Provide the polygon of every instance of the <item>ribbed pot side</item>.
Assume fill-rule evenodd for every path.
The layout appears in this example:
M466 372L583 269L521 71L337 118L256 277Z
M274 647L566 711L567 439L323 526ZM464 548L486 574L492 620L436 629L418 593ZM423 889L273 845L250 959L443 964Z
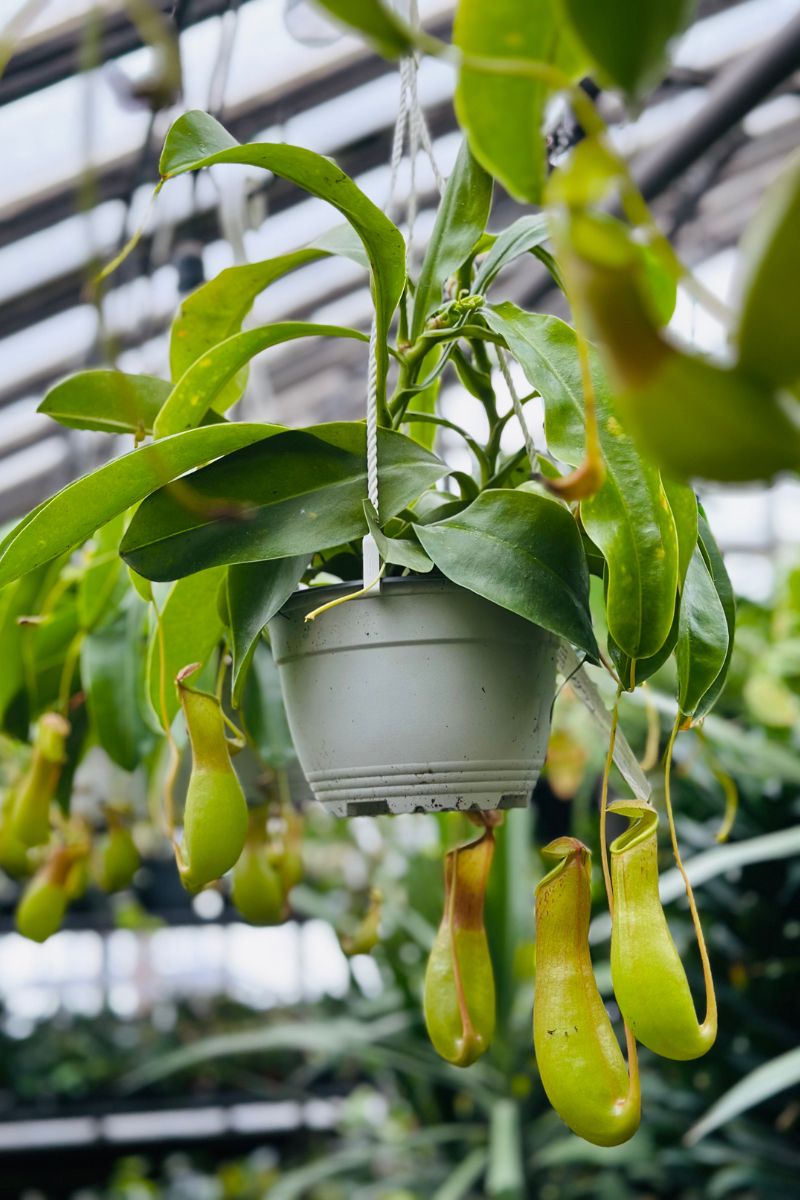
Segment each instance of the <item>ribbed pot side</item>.
M296 593L268 625L290 725L299 760L316 798L338 817L420 811L483 810L524 806L545 759L555 682L556 639L552 634L470 592L442 579L403 578L385 581L380 590L336 607L307 623L304 615L334 596L352 591L354 585L310 589Z

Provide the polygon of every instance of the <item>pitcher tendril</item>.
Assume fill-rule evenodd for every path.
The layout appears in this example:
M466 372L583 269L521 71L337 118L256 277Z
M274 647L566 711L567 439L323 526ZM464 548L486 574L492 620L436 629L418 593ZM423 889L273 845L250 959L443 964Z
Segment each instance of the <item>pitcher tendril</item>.
M614 900L611 875L608 862L607 837L607 825L608 795L611 771L613 763L619 716L619 703L622 692L621 685L617 691L611 715L611 719L608 748L605 761L601 784L600 819L600 839L601 863L609 913L613 916L613 910Z
M706 994L706 1013L702 1028L713 1041L716 1035L717 1021L717 1006L714 982L705 940L692 886L681 858L674 819L671 795L671 773L674 745L682 723L682 715L679 711L671 732L665 755L664 794L670 837L675 863L682 877L700 955Z
M691 1059L706 1053L716 1038L716 1007L711 1004L703 1025L699 1024L685 971L671 935L659 896L657 831L658 815L648 803L637 800L619 800L609 810L629 819L631 827L611 845L612 870L616 900L612 923L611 969L615 995L623 1015L638 1040L657 1054L676 1059Z

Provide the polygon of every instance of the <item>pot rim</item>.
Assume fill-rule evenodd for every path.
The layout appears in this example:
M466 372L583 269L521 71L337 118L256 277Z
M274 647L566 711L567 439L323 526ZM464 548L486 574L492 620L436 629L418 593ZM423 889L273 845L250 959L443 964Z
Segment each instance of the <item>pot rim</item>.
M378 599L392 592L410 594L435 591L450 592L466 592L472 595L477 595L443 576L432 578L422 575L399 576L382 579L379 586L363 595L353 597L360 602ZM299 606L310 597L319 598L319 605L346 593L356 592L364 586L361 580L352 580L339 583L313 586L295 590L278 612Z

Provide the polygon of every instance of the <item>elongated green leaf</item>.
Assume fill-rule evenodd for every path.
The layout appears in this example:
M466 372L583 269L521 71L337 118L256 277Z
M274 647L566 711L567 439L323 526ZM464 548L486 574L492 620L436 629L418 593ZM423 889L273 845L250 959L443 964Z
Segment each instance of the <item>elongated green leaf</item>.
M410 1024L409 1015L395 1012L374 1020L346 1018L329 1018L325 1020L275 1024L250 1030L222 1034L202 1039L190 1045L156 1057L133 1070L122 1080L125 1091L133 1091L193 1066L220 1058L288 1051L294 1054L320 1055L335 1060L366 1046L406 1033Z
M624 653L609 633L608 640L608 651L625 691L631 691L655 675L671 656L676 647L679 631L680 597L677 596L672 625L663 646L654 654L644 658L632 659Z
M262 641L255 644L251 665L243 681L242 717L245 730L263 762L276 770L286 769L296 758L294 747L285 712L277 667L266 644Z
M606 609L609 632L617 645L630 659L649 658L661 649L672 626L678 578L678 539L674 520L656 468L645 462L614 416L612 393L595 353L590 353L601 444L608 474L598 493L581 504L581 518L586 531L605 556L608 572ZM578 466L585 454L584 406L580 367L574 330L555 317L527 313L507 302L484 311L488 326L502 335L524 369L527 378L544 398L547 442L554 454L570 466Z
M367 490L365 425L360 422L342 422L283 432L274 439L232 455L192 476L191 485L199 503L190 512L170 487L162 489L139 507L120 546L123 557L139 573L150 579L174 579L214 565L250 562L310 554L363 535L367 529L362 502ZM446 471L444 463L396 431L378 430L378 460L381 483L381 509L386 518L406 506ZM247 506L239 516L220 515L218 509L233 502Z
M0 586L80 544L98 528L161 486L199 465L282 432L281 427L254 423L240 423L211 426L181 433L156 443L145 445L101 467L64 488L21 522L6 539L0 551Z
M331 15L344 26L361 34L368 43L382 56L389 59L395 59L412 51L413 45L408 29L389 6L377 0L315 0L316 4Z
M226 268L183 300L171 328L170 339L170 370L173 383L177 382L192 365L213 347L240 331L242 323L252 307L255 297L277 279L297 268L322 257L322 252L311 249L303 249L261 262ZM217 400L219 410L224 411L239 399L246 385L247 373L244 368L222 388Z
M679 352L669 352L650 380L640 389L619 392L617 401L621 416L642 447L669 472L682 476L734 481L771 478L780 471L800 468L800 408L793 413L762 385L752 381L737 368L725 368Z
M369 265L361 243L350 226L345 224L329 231L307 247L269 260L226 268L183 300L172 326L170 338L170 369L173 382L177 382L187 369L213 347L238 332L256 297L272 283L286 274L323 257L339 254L353 259L365 267ZM221 411L227 410L243 393L248 373L243 367L223 389L214 405Z
M481 1147L474 1150L455 1167L445 1183L434 1193L433 1200L463 1200L467 1197L474 1194L474 1186L485 1172L488 1159L487 1151Z
M437 371L428 386L414 394L412 404L413 411L431 416L435 413L443 376ZM432 422L427 422L408 420L403 423L403 432L425 448L433 451L438 427ZM427 380L442 359L442 345L434 345L423 360L420 375L422 379Z
M134 591L129 591L119 614L84 638L81 648L81 679L92 721L92 727L101 746L116 764L128 772L134 770L152 746L153 736L143 718L144 688L144 666L146 655L146 621L147 607Z
M124 529L125 515L121 513L95 534L78 589L78 610L82 628L88 631L104 620L108 620L114 608L114 599L121 600L125 590L125 584L120 578L123 567L117 551Z
M514 1100L502 1098L495 1101L491 1113L489 1159L486 1181L486 1195L494 1200L524 1200L526 1188L526 1173L521 1131L519 1106Z
M549 237L549 224L546 214L523 215L498 236L479 269L474 282L474 292L484 292L504 267L522 255L538 249Z
M704 695L695 715L699 718L711 710L722 692L726 682L734 647L736 619L736 604L734 591L721 553L703 512L701 510L698 521L699 545L724 612L728 631L728 646L724 662L719 674L711 686Z
M600 82L609 82L634 97L657 82L664 70L669 42L688 24L693 7L692 0L655 0L643 4L638 0L605 0L602 5L593 0L563 0L564 9L575 34L596 66Z
M545 84L535 79L473 65L461 67L455 100L458 121L466 133L474 156L517 200L540 203L546 162L542 125L549 92ZM573 78L581 74L581 59L569 29L556 7L557 0L495 0L490 4L482 0L459 0L452 38L467 58L526 60L556 66Z
M800 156L796 153L767 191L742 240L740 286L742 298L738 328L735 335L741 366L778 386L790 386L800 381L800 353L795 316L798 277L800 273Z
M790 398L774 393L769 385L738 367L724 367L676 349L657 329L629 262L620 268L596 258L572 264L579 302L585 306L605 351L615 391L615 404L619 417L647 455L670 475L733 481L771 478L776 472L800 467L800 406Z
M588 572L578 529L569 511L557 502L526 491L488 489L458 515L431 525L414 525L418 538L437 567L450 579L584 649L594 662L600 657L588 609Z
M678 668L678 700L681 713L685 716L693 716L698 710L705 695L714 683L725 663L729 642L727 619L721 602L699 547L695 551L689 566L681 598L679 629L676 653Z
M675 522L678 541L679 568L678 575L679 588L682 587L690 562L698 541L698 506L695 494L691 487L676 480L664 479L663 485Z
M369 1172L375 1161L375 1146L368 1143L360 1145L345 1145L343 1149L334 1151L321 1158L286 1171L270 1188L270 1200L301 1200L310 1195L323 1193L327 1182L341 1176L346 1176L349 1182L358 1179L363 1172ZM479 1126L457 1123L450 1125L439 1124L405 1135L401 1149L394 1147L394 1155L387 1146L385 1153L389 1160L405 1164L401 1182L415 1184L418 1178L417 1171L413 1165L415 1154L423 1160L430 1147L449 1141L471 1145L482 1130ZM403 1191L386 1192L386 1196L403 1197ZM452 1157L461 1157L455 1152Z
M166 729L172 722L180 706L174 681L180 670L193 663L205 665L221 639L223 626L217 603L217 590L224 573L222 568L212 568L179 580L172 586L166 599L159 607L161 633L154 620L147 653L147 695L158 725Z
M405 284L405 245L401 234L392 223L333 161L302 148L279 144L258 143L241 146L208 114L193 110L179 118L168 133L160 163L163 178L170 178L188 171L223 163L238 163L260 167L286 179L337 208L358 233L370 261L373 296L376 310L378 394L383 395L388 364L387 340L390 322Z
M146 375L132 375L113 370L89 370L72 375L49 390L37 411L50 417L67 427L113 433L129 433L140 435L151 432L156 415L170 391L169 384L158 378Z
M222 397L223 390L242 367L258 354L271 347L295 339L314 336L351 338L363 341L369 340L362 332L342 327L302 322L281 322L238 333L210 349L190 366L172 389L154 423L154 434L158 439L198 426L209 409L232 396Z
M230 566L227 577L227 588L231 635L233 690L234 703L238 705L243 683L253 650L266 624L295 590L308 564L308 555Z
M471 154L468 143L463 141L452 173L449 179L440 203L430 241L427 248L415 294L409 339L414 341L421 332L429 315L442 302L442 287L447 278L464 263L486 226L492 200L492 179Z
M18 617L38 614L44 597L55 581L58 564L39 567L0 592L0 654L4 668L0 672L0 723L4 720L9 705L23 686L24 678L24 639L32 630L21 629L17 622Z
M687 1133L685 1140L688 1145L694 1145L710 1133L767 1099L800 1083L800 1046L783 1054L756 1068L727 1091Z
M369 530L374 539L381 557L384 562L403 566L415 571L426 573L432 570L433 562L417 542L408 538L399 538L389 537L381 530L375 510L368 499L364 503L365 514Z

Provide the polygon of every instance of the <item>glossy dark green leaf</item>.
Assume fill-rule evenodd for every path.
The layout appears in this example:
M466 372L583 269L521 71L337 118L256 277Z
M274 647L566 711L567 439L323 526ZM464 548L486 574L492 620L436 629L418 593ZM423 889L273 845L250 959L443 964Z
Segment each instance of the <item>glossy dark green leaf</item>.
M638 0L606 0L601 4L594 0L562 0L565 12L575 34L596 67L599 81L612 83L632 97L657 83L665 67L669 43L689 22L694 5L691 0L649 0L645 4Z
M241 715L246 732L263 762L277 770L285 768L295 760L296 756L285 713L278 672L269 648L262 640L256 643L251 665L244 681Z
M227 589L231 636L233 693L234 702L238 705L247 669L255 646L267 622L274 616L297 587L308 564L308 555L233 565L227 571Z
M254 423L237 423L211 426L188 431L141 447L108 463L64 488L26 517L5 540L0 550L0 586L82 543L101 526L163 485L199 465L282 432L281 427Z
M598 493L581 504L581 520L592 541L601 549L607 564L607 620L611 637L630 659L648 658L658 652L667 638L673 620L678 577L678 540L675 524L657 469L644 461L614 415L613 396L596 354L590 352L601 445L608 474ZM547 443L553 453L571 467L579 466L585 455L583 388L574 330L555 317L527 313L507 302L484 311L488 326L504 336L531 384L544 397Z
M346 224L334 228L305 248L268 260L226 268L183 300L171 329L170 342L170 369L173 382L177 382L187 369L214 346L239 332L243 321L249 312L256 297L275 281L288 273L332 254L339 254L353 259L366 267L368 263L361 243L350 226ZM242 368L216 398L215 407L220 411L226 411L243 393L247 378L247 368Z
M159 725L166 729L172 722L180 707L175 679L181 669L193 663L205 666L222 638L223 626L217 603L217 590L224 576L223 568L213 568L178 580L170 589L165 599L159 605L161 633L153 619L147 654L147 693L151 707Z
M797 283L800 276L800 154L795 154L767 191L755 216L748 226L741 244L741 310L735 338L741 366L778 386L790 386L800 381L800 340L797 335Z
M676 650L678 670L678 700L681 713L689 718L698 712L705 697L722 670L727 656L729 641L727 618L717 591L699 546L695 551L689 566L681 598L679 629Z
M533 214L520 217L497 237L478 270L473 286L475 292L479 293L485 291L504 267L524 254L538 249L549 237L549 223L546 214Z
M694 491L690 486L679 481L667 478L662 481L675 522L678 541L678 555L679 559L678 582L679 588L682 587L690 562L698 541L698 505Z
M316 4L331 15L344 26L359 33L379 54L388 59L395 59L411 52L414 44L407 26L398 18L389 5L376 0L313 0Z
M362 241L370 262L373 294L376 309L378 385L379 395L383 392L388 364L387 346L389 325L405 284L405 245L402 235L385 215L332 160L305 149L283 144L256 143L242 146L213 118L201 111L191 111L178 118L168 133L160 163L161 175L166 178L216 164L236 163L263 168L291 181L308 192L332 204L355 229Z
M699 547L703 555L725 615L728 632L728 646L724 662L719 674L712 685L703 696L695 715L699 718L710 711L718 699L726 683L734 646L736 619L736 604L734 590L721 553L702 510L698 519Z
M437 212L435 223L422 265L415 293L409 340L414 341L421 332L430 313L443 301L443 283L465 262L486 226L492 199L492 179L473 156L465 139L462 144L452 173L449 178Z
M170 487L162 489L139 507L122 542L121 554L140 574L152 579L175 579L210 566L297 556L330 547L363 535L367 531L362 502L367 492L365 424L358 422L342 422L288 431L193 474L191 484L200 503L190 512ZM378 450L382 515L387 517L408 505L447 470L442 462L400 433L379 429ZM224 506L238 503L247 507L240 514L216 515L217 501Z
M374 507L367 499L363 504L369 530L375 541L381 558L384 562L399 565L418 572L425 573L432 571L433 563L415 539L389 537L381 530Z
M545 83L521 75L464 64L460 71L455 100L457 117L469 140L473 154L516 200L540 203L546 163L543 129L544 112L550 91ZM458 0L452 39L467 58L509 59L554 65L575 79L582 73L582 59L555 0Z
M359 331L342 327L304 322L280 322L238 333L210 349L189 367L172 389L156 419L153 432L159 439L198 426L210 408L226 401L231 402L238 398L236 391L222 395L226 386L251 359L263 351L279 344L305 337L342 337L368 341L367 336Z
M629 692L655 675L671 656L676 647L679 630L680 600L677 596L672 625L663 645L654 655L633 660L623 652L610 634L607 639L608 651L624 689Z
M140 436L151 432L156 415L170 391L170 384L154 376L125 374L119 371L98 369L78 373L67 378L49 390L37 411L50 417L67 427L105 432L114 434L129 433Z
M569 511L559 502L522 490L502 489L484 491L474 502L457 515L434 524L413 526L421 543L437 567L451 580L547 629L586 651L593 661L598 661L599 652L592 628L588 604L589 577L578 528Z
M81 680L89 708L93 730L100 745L117 765L128 771L135 770L152 745L153 737L143 718L147 606L133 591L129 591L121 609L112 619L84 637L81 648Z

